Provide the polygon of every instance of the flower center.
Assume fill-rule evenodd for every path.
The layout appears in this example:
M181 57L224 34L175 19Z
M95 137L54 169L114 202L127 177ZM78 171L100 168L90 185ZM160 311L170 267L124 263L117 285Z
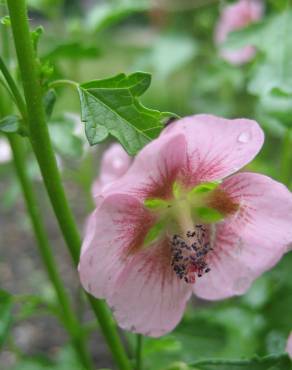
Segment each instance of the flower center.
M174 271L179 278L184 280L187 283L193 284L197 277L201 277L204 273L208 273L210 269L206 261L207 256L210 251L212 251L212 248L208 239L208 234L206 226L200 224L196 224L194 230L188 230L184 238L176 234L172 236L170 241L171 251L171 265Z
M157 198L149 198L145 200L144 204L156 217L156 222L150 229L144 239L144 246L148 247L161 238L168 236L169 243L171 254L171 265L177 276L182 279L187 283L193 284L197 278L210 271L207 261L214 245L212 236L212 232L214 225L224 220L224 218L233 214L238 210L239 204L235 203L224 190L218 188L219 182L209 183L202 183L191 189L186 189L177 182L174 182L172 191L173 195L172 199L165 200Z

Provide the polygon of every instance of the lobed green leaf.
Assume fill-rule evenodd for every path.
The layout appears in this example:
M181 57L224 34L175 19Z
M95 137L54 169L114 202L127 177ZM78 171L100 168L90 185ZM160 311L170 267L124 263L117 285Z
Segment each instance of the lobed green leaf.
M161 112L144 107L138 99L149 87L151 80L151 75L143 72L137 72L128 76L121 74L107 79L91 81L80 85L78 89L80 98L82 119L85 123L85 132L90 145L94 145L103 141L110 135L116 138L130 155L134 155L144 146L149 142L157 137L163 128L163 123L168 119L174 115L167 112Z

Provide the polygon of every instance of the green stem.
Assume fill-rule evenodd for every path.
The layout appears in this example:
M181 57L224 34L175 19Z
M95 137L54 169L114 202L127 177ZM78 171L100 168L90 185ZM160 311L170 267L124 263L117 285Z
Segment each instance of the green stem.
M136 337L137 341L136 346L136 366L135 370L142 370L142 354L143 336L141 334L137 334Z
M93 369L93 365L86 347L82 333L82 329L76 316L71 307L69 298L56 267L56 263L50 246L48 240L43 223L42 223L39 210L32 185L26 171L25 165L24 164L25 152L22 139L16 135L9 135L8 137L12 151L17 176L21 185L27 208L32 224L37 241L37 245L44 264L46 268L49 278L53 285L57 295L62 311L62 318L65 326L71 338L74 347L85 369Z
M1 56L0 57L0 69L15 99L17 105L20 112L23 117L24 121L26 121L27 115L25 103L20 93L16 84L4 62Z
M8 94L12 99L13 100L15 100L14 96L6 83L1 77L0 79L0 85L5 89Z
M58 271L57 266L41 216L37 201L34 192L32 184L28 175L24 160L25 156L25 150L23 142L17 135L7 135L13 155L15 170L20 183L28 212L34 232L40 254L50 280L55 290L61 310L61 318L72 340L72 344L81 363L85 369L93 369L93 364L89 353L86 346L82 332L82 328L77 317L71 307L70 300ZM5 65L4 60L0 60L3 72L10 82L12 91L14 91L17 104L23 116L26 115L26 108L25 103L13 79ZM2 37L2 52L5 62L9 60L9 51L8 33L7 29L2 27L1 31ZM0 105L0 115L4 116L10 113L9 104L4 93L2 95ZM12 92L6 87L9 93Z
M291 184L289 184L291 173L291 160L292 154L291 156L292 150L292 130L288 128L287 128L283 139L282 148L281 162L280 175L280 180L288 186Z
M7 3L9 11L17 56L20 70L22 78L27 108L31 142L42 173L42 174L55 214L73 260L76 266L78 264L81 241L73 215L68 203L58 170L48 131L42 100L42 96L41 87L38 78L38 69L31 39L30 34L26 4L25 0L8 0ZM91 305L98 319L104 335L115 359L120 369L126 370L130 369L130 364L118 335L115 327L109 318L109 314L106 307L102 301L98 301L89 296Z

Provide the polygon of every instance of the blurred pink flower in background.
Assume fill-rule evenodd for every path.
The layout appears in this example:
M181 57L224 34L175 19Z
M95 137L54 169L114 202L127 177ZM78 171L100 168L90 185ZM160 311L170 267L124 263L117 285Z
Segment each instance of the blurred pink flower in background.
M264 7L261 0L240 0L223 8L220 18L215 31L215 40L220 49L220 53L224 59L233 64L242 64L247 62L252 59L255 54L255 48L251 46L247 46L236 50L228 50L220 47L226 40L229 33L245 27L252 23L262 19Z
M87 291L96 297L106 299L112 310L117 321L122 328L135 332L157 337L171 331L181 319L187 302L193 293L202 298L213 300L221 299L245 293L256 278L275 265L287 250L287 246L292 240L292 195L285 186L263 175L252 173L240 173L230 176L252 160L261 148L264 140L263 132L255 121L244 119L229 120L209 115L198 115L182 119L168 126L161 136L147 145L136 157L126 174L103 188L98 198L98 206L90 217L82 248L79 271L82 284ZM103 159L103 167L109 162L110 156Z
M289 336L288 339L286 349L286 351L289 355L292 360L292 331L291 331Z
M104 151L101 159L99 175L92 185L91 191L97 206L98 204L100 194L106 187L108 185L122 177L127 171L132 163L132 159L126 152L121 145L117 143L113 143ZM94 230L93 217L89 216L85 223L84 235L86 236L91 235Z
M93 184L92 189L92 193L94 197L100 193L103 188L107 185L123 176L131 165L132 159L126 152L120 144L114 143L104 152L101 161L100 170L100 174L96 180Z
M0 138L0 163L4 163L8 162L12 159L12 155L11 151L10 146L7 141L6 139Z

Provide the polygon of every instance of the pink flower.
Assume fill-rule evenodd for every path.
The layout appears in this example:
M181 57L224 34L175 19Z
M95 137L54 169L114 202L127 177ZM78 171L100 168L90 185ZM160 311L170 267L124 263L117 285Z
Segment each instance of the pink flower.
M129 156L120 144L114 143L105 151L102 157L101 163L100 174L97 180L93 184L92 189L92 193L94 197L98 195L105 186L118 179L125 174L129 167L132 161L131 157Z
M98 198L97 208L90 217L90 226L85 236L79 267L81 282L85 289L95 297L107 299L117 321L122 328L147 335L158 337L172 330L180 320L192 292L205 299L215 300L242 294L249 288L253 280L276 264L286 251L288 243L292 242L292 196L286 187L263 175L252 173L240 173L230 176L253 159L260 149L264 140L263 132L255 121L244 119L229 120L209 115L198 115L182 119L170 125L159 138L151 142L138 154L129 170L123 177L107 186Z
M240 0L235 3L227 6L223 10L215 31L215 40L218 45L223 44L226 40L229 33L233 31L238 30L247 26L252 23L261 19L263 14L263 5L261 0ZM251 46L247 46L237 50L227 50L222 48L220 52L223 58L233 64L239 64L246 63L254 57L255 53L255 48Z
M126 173L132 162L132 158L128 155L121 145L117 143L112 143L109 147L103 154L101 160L100 168L100 172L98 177L92 186L92 194L94 198L98 203L99 196L102 190L106 189L107 185L120 178ZM88 235L93 231L92 224L92 217L88 217L85 223L85 227L84 235Z
M288 339L286 349L286 351L289 355L292 360L292 331L291 331L289 336Z

